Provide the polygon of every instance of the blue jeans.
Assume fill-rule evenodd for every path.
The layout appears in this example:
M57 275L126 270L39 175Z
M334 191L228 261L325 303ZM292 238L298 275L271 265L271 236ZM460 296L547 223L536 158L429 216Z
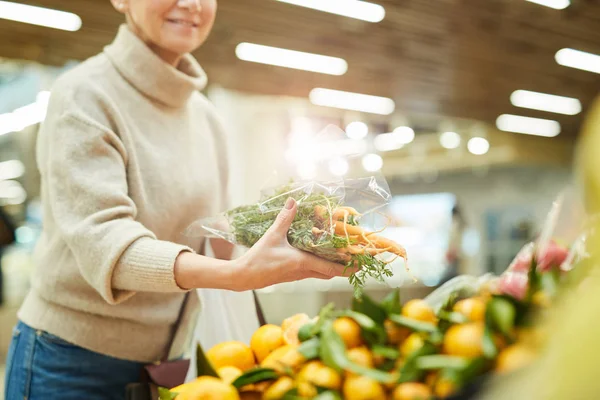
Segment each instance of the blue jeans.
M6 365L5 400L79 400L83 399L92 400L124 399L126 384L140 381L143 364L114 358L90 351L65 341L54 335L31 328L20 321L14 329Z

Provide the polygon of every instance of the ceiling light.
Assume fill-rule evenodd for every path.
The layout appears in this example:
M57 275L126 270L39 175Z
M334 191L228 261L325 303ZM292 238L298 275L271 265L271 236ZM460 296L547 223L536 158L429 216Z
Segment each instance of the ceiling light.
M560 125L557 121L544 119L519 116L515 115L503 114L497 118L496 122L497 128L504 131L548 137L554 137L558 135L561 129Z
M22 162L18 160L8 160L10 161L0 162L0 181L5 180L9 180L18 178L22 176L25 170L25 168Z
M348 68L348 64L344 59L333 57L309 53L279 48L249 43L239 43L235 50L236 56L240 59L246 61L308 71L333 75L342 75L346 73Z
M489 142L485 138L479 137L474 137L469 140L467 144L467 148L469 152L475 155L483 155L487 153L490 147Z
M523 90L516 90L511 94L510 99L513 106L569 115L575 115L581 112L582 108L580 101L578 99L542 93Z
M376 149L381 152L391 151L396 150L401 148L405 145L413 141L415 136L414 130L412 128L405 126L401 126L396 128L393 132L389 133L380 134L375 136L373 144Z
M445 132L440 135L440 142L441 146L447 149L454 149L459 147L461 142L461 138L459 134L455 132L449 131Z
M394 134L400 143L406 144L410 143L414 140L415 136L415 133L413 129L407 126L401 126L394 129L393 134Z
M329 162L329 169L332 174L337 176L341 176L345 175L348 171L349 169L349 165L347 161L343 158L335 158Z
M600 56L595 54L585 52L568 48L565 48L558 51L555 56L555 60L560 65L592 72L599 73L600 75Z
M36 102L30 104L17 109L10 113L0 114L0 136L7 133L20 131L29 126L42 122L45 118L50 92L40 92L37 97Z
M366 137L368 133L368 126L364 122L356 121L347 125L346 130L346 135L351 139L362 139Z
M0 1L0 19L4 19L68 31L77 31L81 28L82 24L81 18L77 15L72 13L46 8L5 1Z
M19 182L12 180L7 180L3 181L0 181L0 205L16 205L21 204L27 199L27 194L23 187Z
M383 20L385 16L385 9L381 5L370 3L365 1L351 0L278 0L278 1L321 11L375 23Z
M566 8L571 4L570 0L525 0L527 1L548 7L555 9L561 10Z
M383 161L382 157L376 154L367 154L363 156L362 161L362 165L365 170L371 172L379 171L382 167L383 165Z
M386 133L375 136L374 141L374 147L379 151L383 152L396 150L402 148L404 144L398 137L395 133Z
M310 93L309 97L311 102L316 105L377 114L386 115L392 114L395 108L395 104L393 100L388 98L349 92L320 88L315 88Z

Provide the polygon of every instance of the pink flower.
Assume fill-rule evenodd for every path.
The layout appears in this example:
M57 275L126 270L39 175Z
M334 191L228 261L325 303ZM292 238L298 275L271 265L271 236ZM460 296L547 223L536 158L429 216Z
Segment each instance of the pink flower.
M528 277L526 272L506 272L501 276L499 281L498 288L501 293L509 295L519 300L523 300L526 295L528 287Z
M538 271L543 272L549 271L552 267L559 267L564 262L567 257L568 253L567 249L559 245L555 242L551 241L548 246L546 250L542 255L538 263Z
M522 248L509 266L507 271L518 272L523 272L527 273L529 271L534 253L534 243L529 243Z
M559 267L565 260L569 251L552 240L538 261L538 272L546 272L555 267ZM530 268L535 249L533 243L529 243L528 245L524 246L515 258L507 270L513 272L528 272Z

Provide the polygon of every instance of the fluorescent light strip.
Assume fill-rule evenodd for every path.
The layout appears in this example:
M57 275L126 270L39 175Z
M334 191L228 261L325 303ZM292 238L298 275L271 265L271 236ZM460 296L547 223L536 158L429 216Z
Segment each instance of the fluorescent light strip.
M78 15L68 12L16 3L4 1L0 1L0 18L14 21L52 28L68 31L78 31L82 25L81 19Z
M559 10L565 9L566 8L570 5L571 1L569 0L525 0L527 1L541 5L551 8Z
M246 61L271 65L314 72L333 75L342 75L346 73L348 68L348 64L344 59L333 57L309 53L279 48L250 43L241 43L235 48L236 56L240 59Z
M405 145L410 143L414 140L415 134L413 129L409 127L405 126L401 126L396 128L393 132L389 133L383 133L375 136L373 140L373 144L376 149L381 152L393 151L401 148Z
M48 91L43 91L37 94L36 102L30 104L17 109L10 113L0 114L0 136L12 132L18 132L29 126L42 122L45 118L50 94Z
M402 148L405 144L397 134L392 132L393 133L386 133L380 134L374 137L373 142L374 146L376 150L381 152L392 151Z
M364 1L352 0L277 0L281 2L295 5L313 9L320 11L375 23L382 21L385 16L385 9L380 5Z
M558 51L555 56L555 59L557 63L563 66L579 69L600 74L600 55L585 52L569 48L565 48Z
M24 174L25 170L24 164L18 160L8 160L10 161L0 162L0 181L7 180L15 179L20 177Z
M321 88L315 88L310 92L309 97L311 102L316 105L356 111L384 115L388 115L394 112L395 108L395 104L393 100L388 98L362 94Z
M503 131L519 133L547 137L555 137L560 133L561 127L558 121L519 116L507 114L503 114L498 117L496 121L497 128Z
M524 90L516 90L511 94L510 99L513 106L569 115L575 115L581 112L582 108L581 103L578 99L530 91Z

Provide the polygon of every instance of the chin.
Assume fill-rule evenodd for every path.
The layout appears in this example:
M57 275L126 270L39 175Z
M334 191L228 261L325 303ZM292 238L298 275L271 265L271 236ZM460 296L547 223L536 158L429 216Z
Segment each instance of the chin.
M188 38L183 39L176 39L167 41L162 47L174 53L178 54L182 54L191 53L201 46L204 41L196 40L191 40Z

